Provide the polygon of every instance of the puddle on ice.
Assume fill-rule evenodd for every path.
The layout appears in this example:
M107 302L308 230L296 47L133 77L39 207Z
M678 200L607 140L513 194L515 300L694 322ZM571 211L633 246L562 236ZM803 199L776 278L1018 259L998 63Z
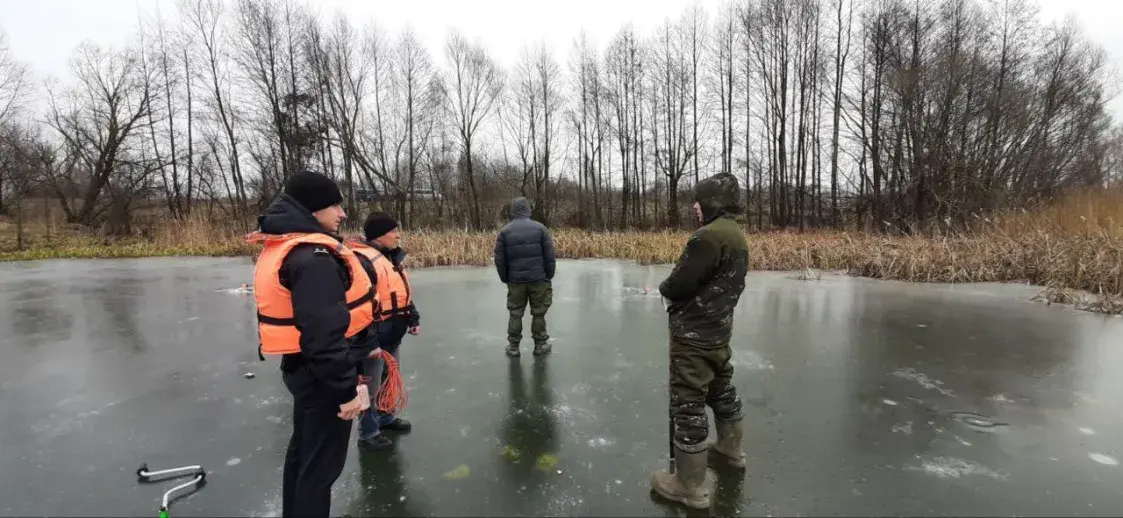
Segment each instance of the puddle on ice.
M283 402L282 398L278 396L270 396L268 397L257 399L256 406L260 408L272 405L279 404Z
M758 353L754 351L738 351L734 353L730 362L733 366L753 370L774 370L775 368L773 364Z
M1090 453L1089 458L1097 463L1109 466L1118 466L1118 461L1113 457L1098 453Z
M592 387L590 384L583 382L579 382L574 384L570 391L571 394L578 395L583 395L588 393L592 391Z
M596 420L596 417L593 413L586 409L572 407L566 404L555 404L547 410L557 418L565 420L580 419Z
M1092 436L1090 435L1095 435L1095 431L1090 428L1082 427L1078 429L1082 434Z
M636 299L645 298L660 299L661 297L657 287L643 286L639 287L623 287L622 290L623 298L628 299Z
M938 457L923 462L921 466L907 466L905 470L920 471L943 478L959 478L971 475L979 475L1002 480L1006 479L1008 475L994 471L984 466L963 459L944 457Z
M897 424L892 427L891 431L895 433L903 433L907 435L912 435L912 421L901 424Z
M1003 404L1009 404L1015 402L1002 394L997 394L989 398L992 402Z
M254 293L253 288L247 284L244 283L241 287L225 289L219 289L215 292L230 294L239 295L246 295Z
M954 392L943 387L943 382L931 379L926 375L911 368L903 368L895 371L891 374L898 377L911 380L917 383L923 387L931 390L935 390L948 397L954 397Z
M603 448L612 446L615 444L615 440L601 437L596 438L588 440L588 446L596 448Z

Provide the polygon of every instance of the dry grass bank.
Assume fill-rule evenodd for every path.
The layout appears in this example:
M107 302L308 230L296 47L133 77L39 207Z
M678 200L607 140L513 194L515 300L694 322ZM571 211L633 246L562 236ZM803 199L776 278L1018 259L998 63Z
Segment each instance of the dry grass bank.
M1042 297L1051 302L1072 303L1090 310L1112 313L1123 311L1123 189L1075 194L1041 211L1012 213L980 224L976 231L948 237L886 236L857 233L827 232L749 234L751 267L760 270L798 270L807 268L847 272L854 275L919 282L989 282L1024 281L1045 287ZM200 219L169 222L148 237L110 240L56 227L50 233L43 226L29 225L27 250L0 252L0 261L73 257L109 258L178 255L202 255L225 256L255 254L256 248L244 243L240 233ZM644 264L674 262L689 232L593 232L560 228L554 234L559 258L607 258L631 260ZM407 233L405 241L413 266L490 265L494 232L476 233L419 231ZM14 250L14 229L10 223L0 223L0 250ZM1073 290L1089 291L1097 297L1082 297Z

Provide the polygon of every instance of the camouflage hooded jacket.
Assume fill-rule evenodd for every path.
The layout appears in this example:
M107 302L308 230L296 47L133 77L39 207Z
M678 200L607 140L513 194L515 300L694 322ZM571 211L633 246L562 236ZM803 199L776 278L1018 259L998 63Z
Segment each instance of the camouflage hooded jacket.
M675 340L700 347L712 347L726 345L731 338L733 313L744 289L748 265L748 245L743 231L731 216L739 212L739 190L736 178L728 174L719 174L698 183L695 189L695 199L701 207L703 226L692 235L671 273L659 286L660 293L670 301L668 309L670 334Z

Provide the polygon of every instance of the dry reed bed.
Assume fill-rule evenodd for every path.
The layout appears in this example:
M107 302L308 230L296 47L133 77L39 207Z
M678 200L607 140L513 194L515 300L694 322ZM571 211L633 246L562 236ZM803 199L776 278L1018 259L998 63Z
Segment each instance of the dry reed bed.
M931 239L918 237L887 237L858 234L817 232L803 233L749 234L751 268L755 270L797 270L809 268L841 272L868 277L919 282L991 282L1024 281L1044 286L1053 285L1105 294L1123 295L1123 239L1100 236L1052 236L1042 233L1027 233L1015 238L998 234ZM557 256L570 259L605 258L632 260L642 264L672 263L676 260L689 234L684 232L644 233L595 233L572 230L559 230L554 233ZM417 232L406 237L414 266L489 265L495 238L492 233L435 233Z
M876 278L921 282L988 282L1025 281L1039 285L1085 290L1099 294L1123 295L1123 237L1107 235L1053 235L1035 230L1012 237L998 232L945 238L892 237L855 233L822 232L749 234L751 269L788 271L811 268ZM231 232L219 237L193 228L169 228L147 241L107 241L89 236L56 236L51 243L32 241L30 250L0 253L0 260L17 260L83 257L114 258L187 255L234 256L255 254L258 249ZM572 259L600 258L630 260L642 264L672 263L678 258L689 232L600 232L560 229L553 232L558 257ZM408 249L412 267L452 266L457 265L486 266L491 264L495 233L418 231L407 233L402 244Z
M1038 211L1010 214L992 221L981 220L977 230L957 236L939 237L889 236L860 233L828 232L748 234L752 270L798 270L817 269L875 278L920 282L1027 282L1047 288L1042 296L1046 301L1082 305L1091 310L1115 313L1123 311L1123 202L1123 189L1070 196L1056 205ZM16 260L83 257L110 258L186 255L233 256L255 254L258 248L245 243L242 231L194 217L183 222L170 222L146 238L114 240L55 229L48 241L44 229L29 228L29 249L17 252L0 252L0 260ZM558 257L572 259L600 258L630 260L642 264L673 263L690 234L686 231L642 232L596 232L560 228L553 233ZM418 231L406 233L404 242L413 267L491 265L495 232ZM14 249L2 227L0 249ZM1071 290L1083 290L1101 296L1092 300Z

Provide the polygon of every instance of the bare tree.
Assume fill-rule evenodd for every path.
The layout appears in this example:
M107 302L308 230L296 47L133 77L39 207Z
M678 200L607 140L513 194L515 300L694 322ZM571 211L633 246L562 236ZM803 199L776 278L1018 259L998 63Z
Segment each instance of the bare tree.
M61 97L50 92L51 117L49 122L79 161L82 174L67 177L67 185L55 184L54 188L69 222L92 226L106 208L97 205L103 190L115 176L124 174L125 168L135 166L139 159L135 151L138 139L146 128L153 78L145 75L135 50L111 51L89 43L81 45L71 62L78 85ZM78 206L71 204L70 192L78 193Z
M258 130L271 140L267 149L276 154L276 163L280 176L269 180L278 186L291 173L305 165L314 143L315 128L301 122L315 101L295 64L304 60L300 52L300 29L307 26L302 20L303 15L291 0L237 0L237 21L238 39L235 56L237 62L256 93L255 99L261 123Z
M220 22L223 12L221 0L179 0L180 15L200 46L207 75L205 79L209 96L207 105L210 119L217 119L220 126L204 137L212 154L213 169L218 173L224 170L223 160L230 174L218 174L223 181L225 194L234 199L234 215L242 215L248 208L247 183L242 169L243 147L239 134L238 116L233 107L233 85L230 77L229 64L222 50L227 36L221 29Z
M497 201L520 193L533 199L537 220L605 229L682 225L684 221L683 186L719 170L744 175L746 207L756 227L853 227L896 232L924 232L939 226L964 226L983 213L1045 202L1075 188L1103 185L1118 177L1118 126L1105 106L1115 91L1104 54L1071 24L1040 24L1029 0L733 0L708 8L694 7L645 35L626 25L601 45L578 36L563 72L545 46L533 44L513 69L508 89L504 72L479 44L451 33L439 67L411 29L390 32L372 24L358 29L342 13L323 20L296 0L220 0L178 0L177 16L141 21L138 46L111 54L85 46L76 55L73 89L48 88L47 125L19 124L26 131L51 128L61 145L40 153L37 167L0 167L0 212L9 212L16 175L33 169L36 187L52 193L70 220L130 232L129 211L154 201L174 218L199 210L224 214L246 228L286 175L299 168L316 167L342 179L349 210L386 203L406 226L433 225L477 229L498 222ZM35 91L0 33L0 124L21 121ZM374 199L357 196L362 186L382 194Z
M335 18L329 34L325 37L318 25L313 23L308 30L308 48L306 52L313 72L326 100L330 116L326 119L335 136L336 144L340 148L343 166L344 181L343 185L350 212L355 208L354 190L356 169L366 161L361 155L359 136L364 119L364 103L368 94L371 71L370 61L365 58L357 42L359 38L346 18L340 13Z
M603 133L602 127L603 119L599 109L600 101L605 94L597 54L583 33L571 54L571 78L575 84L572 88L574 100L578 105L570 110L570 118L578 143L578 193L577 224L583 228L592 223L601 227L605 225L600 194L601 172L597 165L601 160L603 139L597 137Z
M43 137L38 126L8 122L0 124L0 171L4 172L6 180L0 187L0 206L9 207L16 224L16 250L22 250L25 246L25 207L27 200L39 187L46 176L43 172L43 167L49 167L53 161L52 150Z
M29 81L30 71L27 65L17 60L11 53L6 34L0 29L0 126L4 125L19 108L21 108L29 92ZM15 175L9 168L0 167L0 194L4 191L9 182L16 182ZM0 214L7 213L7 205L4 198L0 195ZM7 132L14 131L11 127L3 126Z
M470 194L472 226L481 229L482 221L479 194L474 166L473 143L482 123L492 112L503 88L504 81L501 70L480 44L474 44L458 33L450 34L446 48L446 57L449 69L445 89L446 105L454 119L453 125L458 133L463 152L462 159Z
M429 53L423 46L412 29L407 29L401 36L396 49L397 91L400 97L401 117L404 128L405 150L405 181L408 206L398 206L404 225L408 225L415 210L416 190L418 186L420 164L435 130L435 122L442 100L443 85ZM399 197L400 203L405 204L406 200Z
M658 132L658 137L654 138L656 168L662 172L667 182L668 200L666 225L677 228L682 222L678 200L679 182L697 153L691 137L692 131L688 124L687 110L692 101L692 65L687 53L690 48L686 37L689 33L682 25L674 26L667 20L659 31L654 48L654 72L650 77L651 89L657 108L653 123Z
M14 111L21 106L30 92L29 88L30 70L25 63L19 62L11 52L6 33L0 30L0 123L5 122Z
M835 4L836 22L835 53L833 83L832 112L831 163L831 225L836 228L840 227L839 198L839 159L842 104L843 83L847 60L851 47L851 39L853 8L852 2L847 10L845 22L843 18L844 3L848 0L832 0Z

